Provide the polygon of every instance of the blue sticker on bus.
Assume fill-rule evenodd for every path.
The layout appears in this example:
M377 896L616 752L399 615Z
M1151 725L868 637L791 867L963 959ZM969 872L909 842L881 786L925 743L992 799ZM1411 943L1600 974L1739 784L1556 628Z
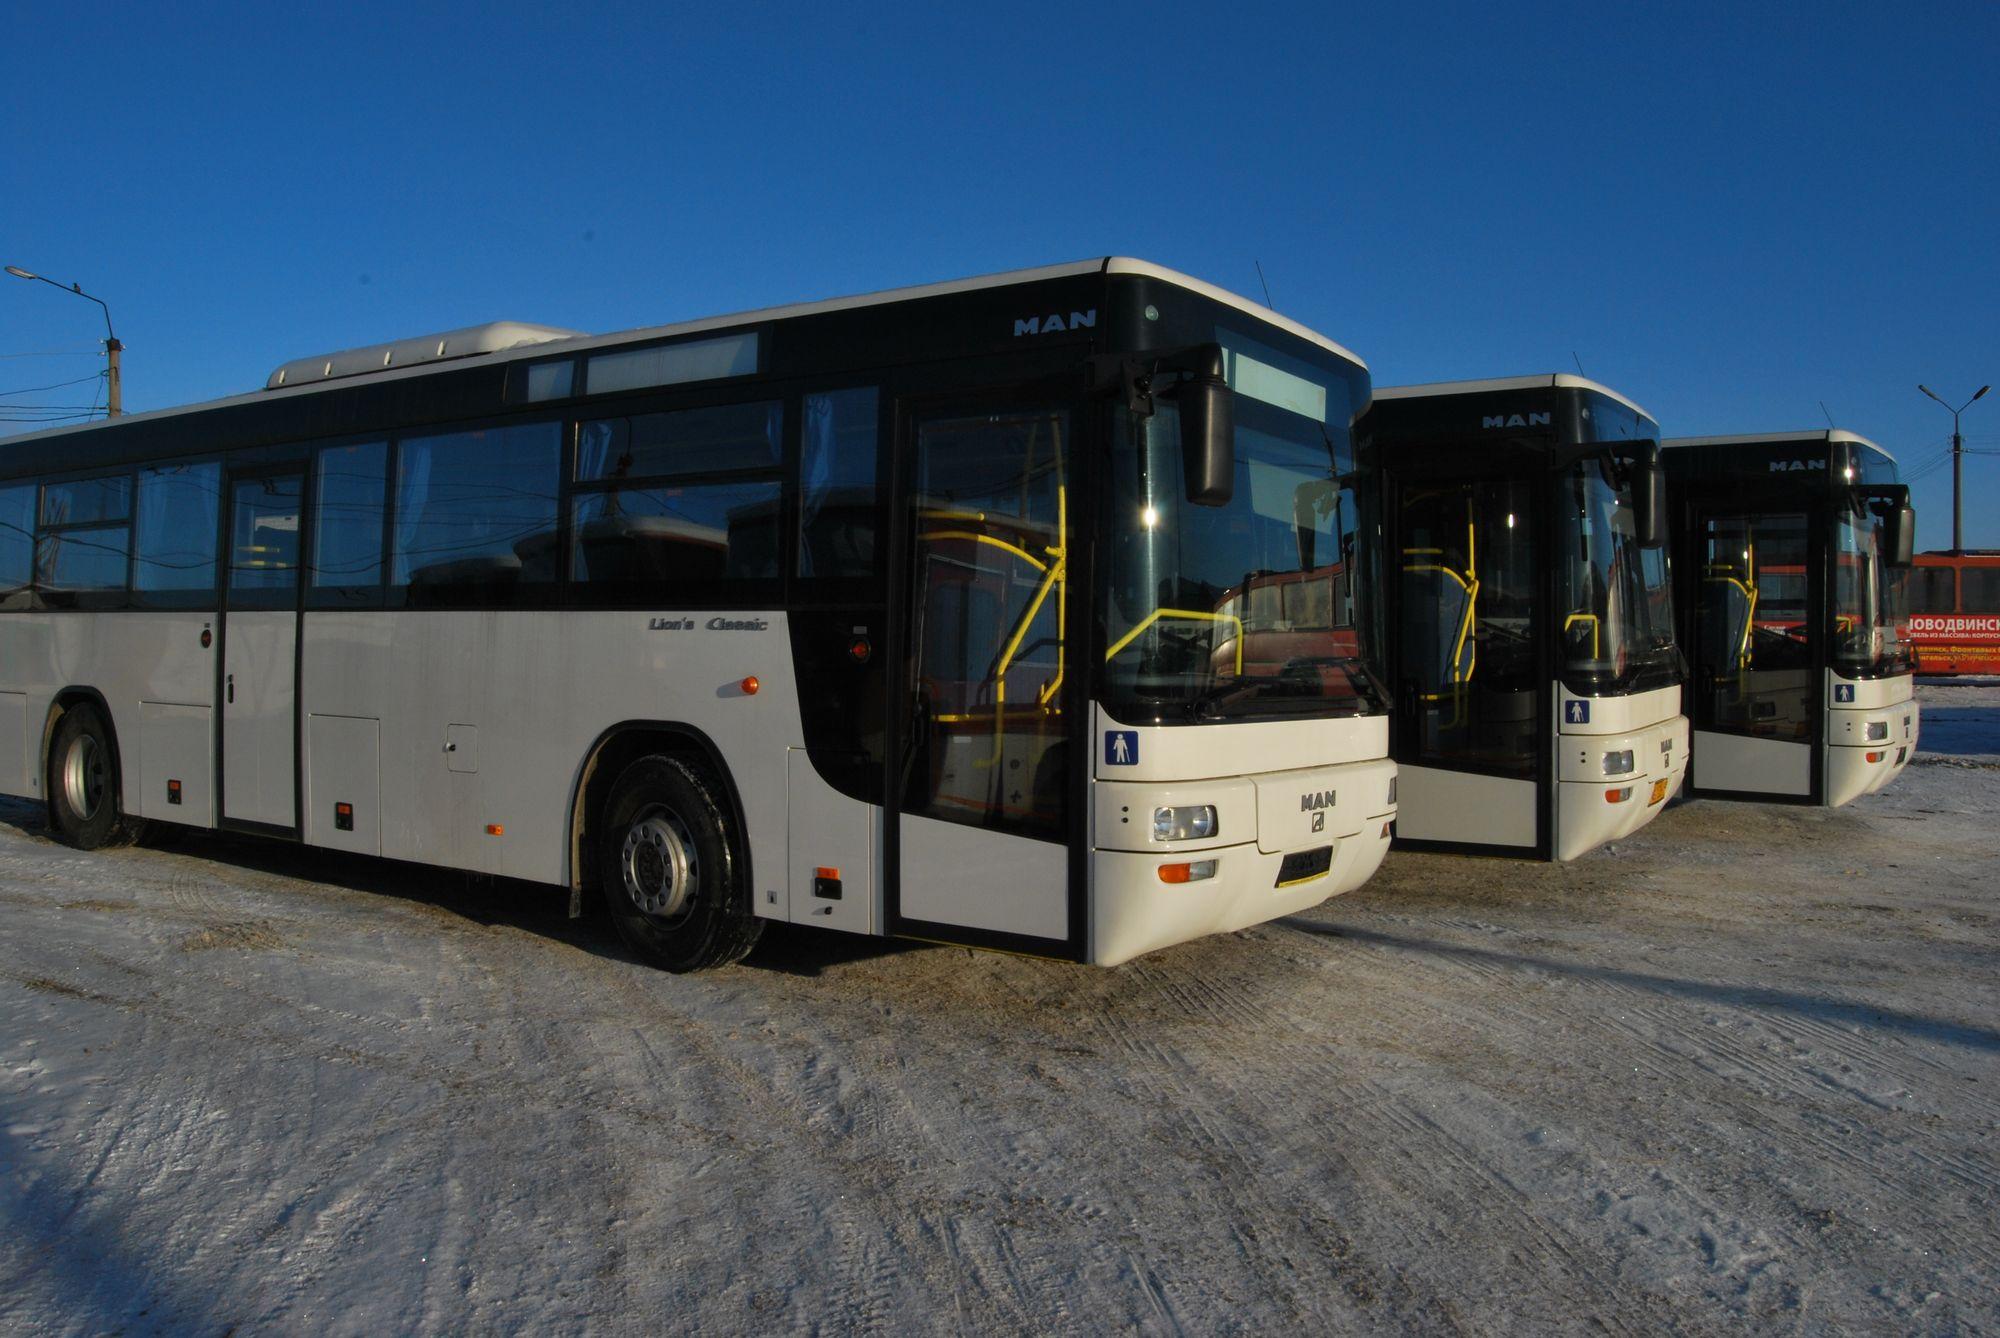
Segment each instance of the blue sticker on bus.
M1138 761L1139 742L1137 731L1107 731L1105 738L1105 764L1111 766L1127 766L1136 765Z
M1856 687L1852 684L1835 684L1835 702L1840 703L1854 703Z
M1587 700L1579 699L1571 699L1565 703L1565 724L1588 724L1590 720L1590 705Z

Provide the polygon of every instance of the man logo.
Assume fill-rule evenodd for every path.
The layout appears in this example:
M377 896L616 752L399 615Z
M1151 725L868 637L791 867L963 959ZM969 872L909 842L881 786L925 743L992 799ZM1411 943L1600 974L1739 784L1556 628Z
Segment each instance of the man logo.
M1770 463L1769 472L1792 472L1814 470L1823 470L1828 467L1824 459L1800 460L1789 461L1775 460Z
M1066 319L1059 312L1040 317L1019 318L1014 321L1014 336L1045 334L1095 328L1097 321L1097 311L1093 308L1085 311L1072 311Z
M1550 426L1552 422L1552 412L1532 412L1525 415L1520 414L1483 416L1481 426L1485 429L1540 427Z

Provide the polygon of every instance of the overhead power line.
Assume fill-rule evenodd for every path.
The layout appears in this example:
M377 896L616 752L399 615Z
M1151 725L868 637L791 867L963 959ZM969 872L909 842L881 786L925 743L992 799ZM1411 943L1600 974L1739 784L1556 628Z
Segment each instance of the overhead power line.
M104 373L96 373L89 376L76 378L72 380L41 386L9 391L0 391L0 398L8 397L67 387L100 380Z

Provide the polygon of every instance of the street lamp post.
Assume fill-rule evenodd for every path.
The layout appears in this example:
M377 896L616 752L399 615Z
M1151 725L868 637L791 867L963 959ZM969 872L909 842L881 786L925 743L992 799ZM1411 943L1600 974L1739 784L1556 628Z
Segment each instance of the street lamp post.
M8 274L24 279L37 280L97 303L103 311L107 327L107 338L105 342L108 364L108 417L118 417L122 411L121 362L122 344L116 339L107 305L103 300L86 293L76 284L65 286L55 281L13 265L4 267Z
M1959 418L1963 411L1987 393L1991 385L1984 385L1964 404L1955 409L1925 386L1920 384L1918 390L1950 411L1954 420L1952 444L1953 478L1953 522L1952 553L1956 555L1962 553L1962 439L1959 429Z

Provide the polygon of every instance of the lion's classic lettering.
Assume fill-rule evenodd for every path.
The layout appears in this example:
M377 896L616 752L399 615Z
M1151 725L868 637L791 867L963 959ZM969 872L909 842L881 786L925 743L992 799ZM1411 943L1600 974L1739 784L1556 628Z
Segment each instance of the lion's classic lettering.
M708 630L721 631L767 631L770 625L768 619L757 618L735 619L717 616L700 625ZM698 625L692 617L659 617L649 619L648 631L677 631L694 630Z

